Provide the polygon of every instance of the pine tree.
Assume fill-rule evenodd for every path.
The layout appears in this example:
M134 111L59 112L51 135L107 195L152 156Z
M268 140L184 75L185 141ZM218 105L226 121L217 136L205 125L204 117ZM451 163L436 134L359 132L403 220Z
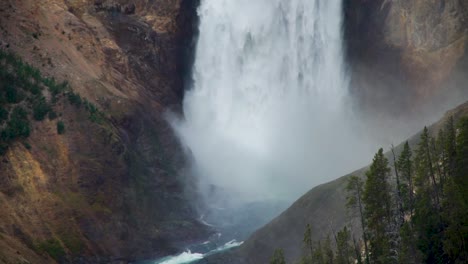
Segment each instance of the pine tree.
M364 212L364 204L362 199L364 190L364 183L362 179L354 175L349 177L348 182L346 189L348 193L347 200L347 208L357 212L360 219L361 227L363 234L363 241L365 252L364 251L365 257L365 263L368 264L370 263L367 234L367 229L365 221Z
M411 219L414 213L414 195L415 191L414 188L412 152L408 142L405 142L403 149L395 165L399 173L401 181L400 184L401 193L403 204L403 212L409 221L404 221L402 225L399 229L400 244L399 249L398 262L403 264L416 263L420 260L419 253L415 244L416 239L414 233Z
M390 174L390 169L388 166L388 161L383 153L383 149L379 149L378 153L375 156L369 170L366 174L367 178L364 189L363 201L365 205L365 216L369 237L371 262L377 264L392 263L393 261L391 257L389 236L388 235L388 226L392 224L392 203L390 193L390 187L388 181Z
M314 250L312 258L312 263L317 264L326 264L326 254L324 253L322 245L320 241L319 241L317 245Z
M413 166L412 159L412 152L408 143L406 142L396 164L397 170L399 171L400 175L402 181L400 186L403 203L403 208L406 214L409 210L409 215L412 216L414 209L414 184L412 166Z
M270 261L270 264L286 264L285 257L284 258L284 253L283 249L276 249Z
M312 260L314 254L314 250L312 238L312 229L310 224L307 224L306 229L304 233L303 243L306 254L307 255L303 256L301 263L313 263Z
M337 233L336 240L337 255L335 263L340 264L347 264L354 263L353 252L352 246L350 245L351 237L351 233L349 229L348 229L346 225L342 230Z
M433 159L433 152L430 147L431 143L431 138L429 135L427 127L425 127L421 135L420 140L416 154L415 162L416 170L416 182L419 193L423 192L427 192L433 202L434 206L438 211L440 208L440 203L438 183L435 171Z
M464 117L466 118L461 119L458 126L458 134L456 138L456 157L454 161L454 179L455 183L460 189L463 195L465 204L468 204L468 143L468 117Z
M424 261L428 263L445 263L446 261L443 254L442 239L444 225L441 218L440 211L439 184L435 173L433 152L430 147L431 139L426 126L421 135L420 139L414 160L415 172L415 189L416 191L414 216L412 220L418 239L418 245L425 258Z
M332 243L329 235L327 237L324 242L322 250L324 258L324 264L334 264L334 260L335 258L332 246Z
M400 258L401 246L401 242L400 229L403 225L405 221L405 214L403 202L403 182L401 178L398 168L394 147L393 144L391 150L393 158L393 164L395 176L395 187L393 193L395 204L392 208L393 221L387 226L389 239L390 245L389 243L391 253L390 255L394 263L398 263Z
M458 134L456 137L456 145L454 149L450 149L451 142L447 142L446 151L452 151L456 153L452 158L452 163L448 163L453 169L453 174L449 174L446 185L444 189L444 203L443 201L444 210L443 215L447 226L444 233L443 249L453 263L468 263L468 118L461 118L458 128Z
M443 162L445 171L447 175L453 175L455 170L455 165L456 161L455 158L457 153L456 144L457 146L456 139L456 133L453 116L451 116L448 120L443 131L444 131L443 145L445 146L443 147L444 153L444 158Z
M443 193L442 193L445 176L443 173L443 169L441 163L442 163L443 147L438 141L441 141L433 138L431 138L430 141L430 149L429 149L431 157L433 157L433 161L436 178L436 180L438 180L436 188L437 192L438 192L439 200L443 199L442 198ZM443 130L440 130L442 134L442 138L444 135Z

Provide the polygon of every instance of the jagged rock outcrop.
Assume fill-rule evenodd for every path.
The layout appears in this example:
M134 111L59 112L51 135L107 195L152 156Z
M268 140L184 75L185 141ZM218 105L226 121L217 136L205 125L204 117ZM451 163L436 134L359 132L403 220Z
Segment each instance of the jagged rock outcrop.
M22 1L7 0L0 2L0 48L13 52L40 70L44 76L52 76L61 81L67 80L76 92L96 105L105 114L105 121L98 123L90 121L84 112L64 103L57 106L59 116L67 128L64 135L56 134L55 121L34 122L31 135L27 140L28 145L20 141L12 145L6 155L0 157L0 263L99 262L124 261L171 254L187 243L204 238L208 230L195 220L195 212L187 201L191 191L182 184L186 176L180 169L184 163L182 152L164 116L167 110L180 111L185 77L188 72L187 61L192 51L196 24L196 0L141 0L117 1L71 0Z

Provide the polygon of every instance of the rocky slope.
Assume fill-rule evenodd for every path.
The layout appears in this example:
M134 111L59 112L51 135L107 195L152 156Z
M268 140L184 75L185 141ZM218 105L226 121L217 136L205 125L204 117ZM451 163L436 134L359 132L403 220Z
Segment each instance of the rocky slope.
M67 131L62 135L58 135L53 120L33 121L29 139L16 141L0 159L0 263L102 262L121 261L171 254L184 244L204 237L208 231L195 220L195 213L187 201L191 191L181 182L187 182L185 173L180 170L184 161L181 150L164 117L165 110L179 111L188 62L192 50L197 1L179 0L90 1L84 0L6 0L0 2L0 48L18 55L41 71L43 75L69 82L74 91L96 105L105 116L103 122L92 122L84 110L70 105L64 99L54 106Z

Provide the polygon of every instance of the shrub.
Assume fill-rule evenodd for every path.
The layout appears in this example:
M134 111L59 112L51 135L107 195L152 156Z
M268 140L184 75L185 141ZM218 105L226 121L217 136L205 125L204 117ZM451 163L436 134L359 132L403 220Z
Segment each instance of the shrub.
M24 147L29 150L33 147L27 142L23 142Z
M44 120L45 117L51 109L49 105L47 103L44 97L41 97L35 101L33 105L33 116L35 120L40 121Z
M60 242L54 239L50 239L41 243L37 247L39 251L47 253L49 256L58 261L64 257L65 255L65 251Z
M58 121L60 122L57 122L57 133L60 135L65 133L65 126L63 122L62 121Z
M51 110L50 109L48 116L49 120L53 120L57 118L57 113L55 111Z
M24 98L24 94L21 93L18 89L11 85L7 85L5 89L6 100L8 103L12 103L15 104L21 102Z
M15 107L11 114L10 119L7 123L7 125L4 131L2 131L2 139L7 140L5 141L16 139L14 138L22 137L27 138L30 134L30 127L29 122L27 118L27 112L21 107Z
M6 153L8 149L8 145L5 143L0 142L0 155L2 155L6 154Z
M65 81L60 84L55 84L55 81L53 81L49 87L49 91L51 92L53 96L55 96L65 91L69 88L69 85L67 81Z
M68 99L70 103L71 104L77 106L75 107L80 107L82 103L82 99L80 95L73 92L69 92L71 93L68 93Z
M61 239L65 246L65 247L69 249L72 254L78 254L83 250L84 246L84 244L78 236L74 234L66 233L68 234L63 234L61 235Z
M8 119L9 112L5 109L2 107L0 107L0 124L1 124Z

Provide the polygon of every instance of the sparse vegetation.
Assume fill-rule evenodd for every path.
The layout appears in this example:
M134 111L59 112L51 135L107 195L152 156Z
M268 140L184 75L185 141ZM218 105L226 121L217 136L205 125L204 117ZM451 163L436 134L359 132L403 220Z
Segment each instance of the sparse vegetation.
M57 114L54 110L56 103L65 95L68 99L69 103L79 108L84 105L86 110L89 114L89 120L96 123L102 123L105 118L104 114L93 104L71 90L70 84L66 81L59 83L52 77L43 77L39 70L22 61L19 57L11 53L0 50L0 156L5 153L12 142L29 137L32 128L31 123L31 119L38 121L42 121L47 117L51 120L57 119ZM62 135L65 131L65 124L60 120L57 124L57 132Z
M73 254L78 254L83 250L84 246L83 242L81 240L76 234L71 233L61 234L61 239L68 250Z
M65 126L63 122L64 121L58 121L57 124L57 132L60 136L61 135L65 133Z
M57 113L55 111L51 110L50 109L48 116L49 120L53 120L57 118Z
M39 98L38 98L33 105L33 116L35 120L40 121L44 120L47 114L51 111L51 107L50 106L46 101L46 100L43 96Z
M286 264L283 251L282 249L276 249L270 261L270 264Z
M53 89L48 84L48 79L42 77L39 71L31 66L25 63L18 57L11 53L0 51L0 136L0 154L5 153L11 143L18 139L29 137L31 131L30 118L30 114L34 119L39 121L43 120L51 109L51 105L44 96L43 92L46 88Z
M29 144L31 143L25 142L23 142L24 147L29 150L33 147Z
M54 239L50 239L41 243L37 245L37 250L41 252L47 253L49 256L58 261L62 259L65 255L65 251L64 249L58 240Z
M81 108L82 100L82 99L80 95L73 92L69 92L68 95L68 99L70 103L71 104L79 108L80 106Z

